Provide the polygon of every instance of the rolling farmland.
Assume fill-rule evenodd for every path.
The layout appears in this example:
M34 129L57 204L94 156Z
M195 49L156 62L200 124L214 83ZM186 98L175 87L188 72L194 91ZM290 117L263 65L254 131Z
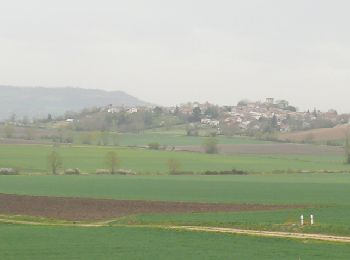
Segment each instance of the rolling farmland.
M2 234L6 234L6 241L1 242L1 258L14 259L13 242L20 243L15 254L23 259L45 259L48 254L52 259L73 258L77 259L114 258L138 259L141 255L146 259L156 259L169 254L174 258L186 256L195 259L208 259L233 257L255 259L294 259L296 255L302 259L346 259L349 254L348 245L338 242L323 242L306 239L256 237L251 235L227 234L167 228L186 226L237 228L248 231L270 231L350 236L350 205L346 199L350 194L350 180L349 167L341 154L327 154L323 147L316 146L311 149L321 149L319 155L312 152L295 153L295 149L290 153L207 154L181 151L157 151L139 148L63 145L56 147L49 145L0 145L0 167L15 167L20 169L21 175L0 176L0 218ZM122 162L122 168L136 171L137 175L96 175L94 170L105 167L105 154L111 150L116 151ZM63 168L80 168L84 174L73 176L47 174L47 156L53 149L62 156ZM183 171L193 171L193 175L169 175L166 162L171 158L181 161ZM207 176L198 174L207 170L228 170L233 168L247 171L248 175ZM308 218L311 213L315 216L315 225L311 226ZM300 214L305 216L306 225L300 226ZM254 251L246 250L247 245L257 247ZM264 144L245 144L259 146ZM101 246L102 241L109 241Z

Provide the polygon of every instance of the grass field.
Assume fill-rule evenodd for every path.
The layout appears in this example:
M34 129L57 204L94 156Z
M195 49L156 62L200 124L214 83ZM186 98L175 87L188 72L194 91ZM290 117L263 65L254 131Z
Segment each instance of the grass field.
M19 168L23 173L28 172L47 173L47 155L55 148L62 156L64 168L80 168L83 172L90 173L94 173L97 169L106 168L105 157L107 152L113 149L118 152L121 160L121 168L134 170L139 173L164 173L168 172L167 161L170 159L176 159L181 163L183 171L191 171L198 172L208 170L228 170L233 168L246 171L253 172L294 171L318 171L322 170L335 171L350 171L350 166L345 164L343 156L324 156L302 155L214 155L186 152L156 151L134 148L118 148L95 146L65 146L63 145L58 148L46 145L0 145L0 167L8 167Z
M152 229L115 227L101 228L83 228L49 227L6 225L0 225L1 232L0 241L0 259L7 259L127 259L347 259L350 254L350 246L343 244L332 244L309 241L305 243L301 241L282 239L263 238L222 234L217 234L196 232L174 231Z

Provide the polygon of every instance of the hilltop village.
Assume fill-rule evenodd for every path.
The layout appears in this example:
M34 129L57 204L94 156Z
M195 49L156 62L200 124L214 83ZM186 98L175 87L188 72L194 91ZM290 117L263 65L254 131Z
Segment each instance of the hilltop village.
M275 100L272 98L268 98L264 101L258 101L252 102L243 100L232 106L220 106L206 102L204 103L192 102L170 107L160 106L134 106L120 105L116 106L112 104L100 107L85 108L79 112L67 111L64 115L58 116L53 116L49 113L47 118L41 119L31 120L27 118L19 119L13 116L6 121L4 125L48 127L53 127L57 129L68 129L76 131L108 131L124 133L140 133L146 130L153 129L163 129L167 130L181 129L186 131L187 135L199 135L200 131L204 129L207 134L220 134L229 136L238 135L258 136L262 134L279 133L283 133L322 128L331 128L338 125L349 124L350 114L338 114L336 110L331 109L325 112L316 109L305 111L300 111L294 106L290 105L288 101L284 100Z

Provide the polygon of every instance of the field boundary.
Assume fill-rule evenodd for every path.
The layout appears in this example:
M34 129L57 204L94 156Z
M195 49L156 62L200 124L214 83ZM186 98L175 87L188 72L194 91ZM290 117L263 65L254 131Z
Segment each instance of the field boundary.
M198 232L228 233L229 234L244 235L264 237L287 238L291 239L314 240L318 240L322 241L331 242L350 243L350 237L319 234L298 233L269 231L251 230L232 228L215 227L199 226L177 226L155 225L122 225L118 224L114 225L109 224L114 220L100 222L86 223L50 223L30 221L8 219L4 218L0 218L0 223L27 225L50 226L73 227L84 227L88 228L95 227L95 228L102 227L118 227L141 228L166 229L173 230L191 231Z

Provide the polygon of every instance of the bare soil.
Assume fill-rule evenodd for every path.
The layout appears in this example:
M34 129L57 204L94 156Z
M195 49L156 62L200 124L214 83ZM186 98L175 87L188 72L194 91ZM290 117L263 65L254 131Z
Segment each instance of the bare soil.
M279 135L279 139L282 140L287 140L300 142L301 141L318 141L337 140L341 140L346 138L346 134L350 132L350 127L349 123L344 125L339 125L333 128L325 128L315 129L304 131L295 132L289 133L284 133Z
M47 145L54 144L53 142L42 140L30 140L20 139L16 139L0 138L0 144L20 145Z
M228 212L249 211L272 210L291 208L296 208L301 206L273 205L234 204L216 203L199 203L177 202L153 201L125 200L97 199L36 196L18 195L0 194L0 214L23 215L75 221L84 220L106 220L133 214L158 213L183 213L206 212Z
M292 154L299 155L343 155L345 150L341 147L337 147L321 145L292 144L286 143L282 143L280 144L228 144L224 144L218 145L218 149L219 153L224 154L281 154L288 155ZM204 152L204 148L200 146L178 146L175 150L181 151Z

